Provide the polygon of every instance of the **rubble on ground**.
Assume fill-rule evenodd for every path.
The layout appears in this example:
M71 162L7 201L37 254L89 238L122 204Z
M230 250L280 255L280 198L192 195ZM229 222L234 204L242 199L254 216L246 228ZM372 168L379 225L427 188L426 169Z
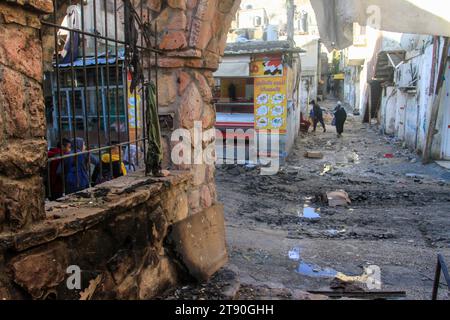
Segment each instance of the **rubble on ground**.
M347 206L351 204L351 201L349 197L348 193L343 190L336 190L338 191L328 192L327 195L328 205L331 207L343 206Z
M226 204L225 214L228 227L228 243L230 247L230 261L249 277L254 277L256 282L267 281L280 282L291 290L329 289L329 281L305 278L294 272L299 264L288 259L288 250L294 246L307 245L305 257L319 265L332 266L347 274L359 274L359 265L371 260L380 267L390 280L383 284L383 289L396 289L403 285L413 298L417 298L424 284L415 278L418 270L433 274L436 249L448 252L450 244L448 209L450 202L450 177L445 170L436 165L423 166L417 159L417 155L402 147L402 143L393 138L380 136L376 129L350 118L343 139L336 139L333 131L324 134L320 133L303 135L295 144L291 154L275 176L261 176L258 168L249 171L243 166L218 166L216 178L220 201ZM339 190L346 191L340 197L342 206L329 205L327 194ZM303 213L305 205L319 214L321 219L305 219ZM324 155L321 159L305 159L305 151L318 150ZM379 248L383 250L384 254L373 257ZM395 158L385 159L384 154L392 154ZM293 245L286 249L287 243Z

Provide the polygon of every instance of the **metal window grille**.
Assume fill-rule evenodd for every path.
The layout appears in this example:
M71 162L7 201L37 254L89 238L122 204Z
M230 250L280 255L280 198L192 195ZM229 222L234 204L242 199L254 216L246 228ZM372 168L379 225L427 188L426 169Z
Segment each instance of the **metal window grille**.
M147 135L145 127L147 102L145 86L151 81L155 84L157 93L158 73L157 26L150 23L151 11L140 2L129 0L89 0L69 1L53 0L54 12L41 22L51 32L53 47L52 70L44 74L44 92L46 104L47 136L49 147L49 156L45 178L47 199L54 200L68 194L78 192L103 182L145 167ZM70 150L66 147L70 144Z

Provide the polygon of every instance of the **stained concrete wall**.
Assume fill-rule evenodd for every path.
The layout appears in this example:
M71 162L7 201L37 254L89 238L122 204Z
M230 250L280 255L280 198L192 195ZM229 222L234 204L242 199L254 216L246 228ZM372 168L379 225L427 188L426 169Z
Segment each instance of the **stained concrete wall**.
M392 86L388 86L390 87L386 87L381 101L381 123L382 129L384 133L390 135L394 135L396 130L396 126L397 104L397 95L396 88Z
M386 96L382 98L381 111L381 125L387 134L395 134L400 139L405 141L405 145L410 149L419 153L422 153L425 147L426 139L430 121L431 112L434 96L434 91L437 81L437 64L434 79L432 74L433 64L433 46L432 37L416 35L404 35L401 40L401 45L408 50L406 56L406 61L399 67L395 77L395 86L388 87ZM433 141L432 152L433 159L442 159L442 146L443 140L442 133L445 105L444 98L441 102L441 105L436 128L438 132ZM436 57L439 58L442 54L442 40L441 45L436 52ZM449 93L444 84L444 97ZM415 73L416 82L410 83ZM406 87L410 87L407 91Z
M450 125L450 62L447 62L444 85L444 90L439 108L438 119L436 126L437 133L434 137L433 141L432 150L432 157L435 159L439 159L450 160L450 149L448 141L450 141L450 131L448 126Z
M359 94L360 86L360 71L359 73L360 67L358 66L348 66L345 71L344 92L343 103L348 105L351 109L355 109L359 110L359 102L360 92Z
M300 55L302 70L301 72L302 80L300 96L301 108L302 112L306 113L308 106L308 101L317 100L319 75L319 62L320 64L319 55L319 39L315 36L296 36L295 39L296 44L307 52ZM305 85L307 80L309 82L309 86Z

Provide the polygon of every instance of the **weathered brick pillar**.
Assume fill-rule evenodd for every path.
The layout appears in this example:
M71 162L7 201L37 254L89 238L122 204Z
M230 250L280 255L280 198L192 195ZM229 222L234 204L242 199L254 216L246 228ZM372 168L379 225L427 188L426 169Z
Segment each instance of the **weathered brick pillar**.
M52 12L52 0L0 0L0 7L0 231L21 229L28 227L32 223L43 219L45 215L44 210L44 189L41 174L46 162L45 111L42 88L43 75L42 68L42 48L39 33L41 25L39 19L40 14Z
M241 1L239 0L147 0L147 4L153 13L153 17L157 22L159 34L159 48L165 52L159 60L160 73L159 86L159 110L161 114L175 114L174 123L175 129L183 128L193 132L195 122L200 121L203 132L214 127L216 114L212 99L212 89L214 85L213 73L218 67L225 48L228 30ZM198 213L215 204L217 200L214 176L216 166L203 163L181 167L191 169L193 176L192 187L189 192L189 198L190 214ZM170 141L168 137L164 144L168 150L166 154L166 159L170 154L170 146L174 148L174 143ZM206 148L208 143L215 142L213 137L211 141L203 141L203 148Z

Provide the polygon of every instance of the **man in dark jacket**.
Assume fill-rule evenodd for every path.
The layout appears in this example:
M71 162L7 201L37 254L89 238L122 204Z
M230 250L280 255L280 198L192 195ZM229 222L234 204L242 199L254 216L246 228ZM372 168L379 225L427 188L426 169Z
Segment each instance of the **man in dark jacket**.
M320 122L324 130L325 133L326 131L326 126L324 122L323 116L323 112L321 108L315 101L316 100L312 100L310 104L311 105L313 106L312 112L313 126L313 132L316 132L317 124Z
M347 119L347 114L341 102L338 102L338 104L335 109L334 111L337 134L337 135L339 138L343 136L342 135L344 131L344 125Z

